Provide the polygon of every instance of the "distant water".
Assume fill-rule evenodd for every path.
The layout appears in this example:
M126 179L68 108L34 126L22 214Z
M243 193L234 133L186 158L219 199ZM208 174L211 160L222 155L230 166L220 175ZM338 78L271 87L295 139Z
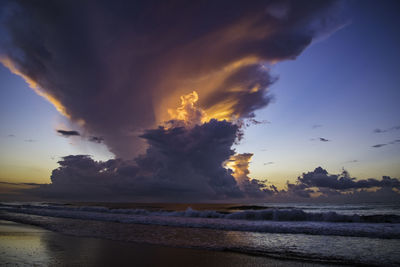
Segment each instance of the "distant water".
M96 235L112 239L126 238L132 241L173 246L196 247L223 250L233 250L239 252L329 262L337 262L357 264L390 265L400 265L400 204L336 204L260 203L251 205L231 204L144 204L94 203L76 204L54 203L0 203L0 218L22 221L26 223L38 224L47 228L63 232L63 228L56 225L72 224L74 235L88 235L87 220L104 224L117 222L129 225L131 230L121 234L121 230L116 231L114 237L112 231L105 231L103 226L96 230ZM172 229L179 233L168 238ZM132 234L140 228L140 234Z

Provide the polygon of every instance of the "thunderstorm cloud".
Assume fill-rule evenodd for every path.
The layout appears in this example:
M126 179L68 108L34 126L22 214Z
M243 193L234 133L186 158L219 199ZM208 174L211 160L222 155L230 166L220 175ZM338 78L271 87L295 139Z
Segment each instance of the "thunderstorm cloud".
M340 6L339 2L314 0L300 1L131 1L65 1L6 1L0 3L0 61L13 72L23 77L36 92L47 99L63 114L82 127L84 131L94 136L101 136L108 147L117 157L129 159L145 151L145 142L138 137L143 130L152 128L169 119L168 109L177 107L180 96L196 90L200 96L199 104L211 118L232 120L254 117L254 111L264 107L270 102L269 87L276 79L269 74L268 64L295 59L314 39L332 32L343 24L337 15Z
M32 194L45 197L87 200L91 199L183 201L249 199L282 199L332 196L365 195L389 191L399 197L400 179L386 177L357 180L344 171L341 175L330 174L320 167L299 177L295 183L290 183L282 190L264 180L250 179L249 166L253 153L238 153L231 147L243 137L244 118L249 125L264 123L254 119L256 111L271 103L270 86L278 79L269 73L271 65L284 60L294 60L315 40L340 28L343 24L338 15L342 2L313 0L301 1L150 1L43 1L33 1L3 1L0 5L0 32L4 38L0 39L0 60L2 64L24 79L34 91L52 103L58 111L80 127L89 141L105 144L117 158L106 161L96 161L88 155L68 155L58 162L60 166L52 172L51 183L27 190ZM79 131L56 130L62 136L79 136ZM323 143L331 140L319 138Z

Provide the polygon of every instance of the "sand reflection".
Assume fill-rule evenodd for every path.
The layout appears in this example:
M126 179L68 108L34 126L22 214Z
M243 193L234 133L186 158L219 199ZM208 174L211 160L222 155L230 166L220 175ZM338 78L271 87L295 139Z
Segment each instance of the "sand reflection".
M0 266L7 266L25 265L50 266L167 266L263 266L267 265L280 266L296 266L298 262L278 260L264 257L252 256L238 253L181 248L168 247L153 245L93 238L73 237L49 231L36 227L0 220ZM175 231L171 231L169 235L163 237L183 240L186 234ZM226 236L214 236L216 240L231 238ZM309 266L318 266L310 262ZM195 240L187 240L192 243Z

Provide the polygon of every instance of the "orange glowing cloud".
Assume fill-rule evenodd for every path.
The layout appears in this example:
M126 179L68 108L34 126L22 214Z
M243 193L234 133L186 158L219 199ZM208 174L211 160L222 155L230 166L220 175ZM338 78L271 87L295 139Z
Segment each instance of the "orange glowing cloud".
M173 120L183 121L185 125L189 126L192 125L197 125L206 122L207 118L205 113L202 109L197 107L196 104L199 98L197 93L198 92L194 91L186 95L183 95L180 97L181 101L181 106L175 109L167 109L172 121Z
M232 156L224 163L225 167L232 170L233 172L232 176L234 177L239 185L243 185L245 182L249 180L249 165L253 154L249 153L245 153L241 154L236 154Z
M163 80L163 88L169 88L168 94L160 98L158 94L153 98L156 119L157 123L161 123L171 117L171 107L176 106L176 99L182 99L182 95L188 95L188 91L196 89L196 94L201 96L201 98L196 98L197 105L202 108L207 115L208 121L212 118L220 120L234 121L245 115L236 108L240 103L242 95L256 94L257 92L265 94L267 88L260 88L268 82L255 82L250 89L247 84L239 82L233 82L229 83L229 80L236 75L242 70L252 67L265 74L264 79L269 80L268 70L260 64L260 59L254 56L239 59L219 69L205 73L198 77L182 78L176 77L175 73L170 73L167 79ZM217 94L225 94L222 98ZM172 117L176 118L176 113ZM259 92L260 89L265 91ZM168 109L168 113L164 112ZM180 71L175 72L180 74Z

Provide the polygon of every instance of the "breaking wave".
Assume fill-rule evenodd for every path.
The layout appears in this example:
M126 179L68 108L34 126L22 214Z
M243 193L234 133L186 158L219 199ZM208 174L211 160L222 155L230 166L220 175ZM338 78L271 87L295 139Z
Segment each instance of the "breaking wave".
M320 212L307 212L301 209L295 208L282 209L272 208L231 212L222 212L211 210L195 210L190 207L183 211L168 211L162 210L154 211L143 209L114 209L98 206L68 206L57 204L40 204L36 205L28 204L0 204L0 209L4 209L10 211L28 212L30 210L35 210L40 213L40 210L69 211L91 212L132 215L155 216L181 217L204 218L213 218L237 220L266 221L303 221L326 222L343 222L366 223L400 223L400 216L393 214L363 215L353 214L351 215L341 214L334 211Z
M109 221L125 223L203 228L226 230L258 232L273 233L282 233L345 236L400 239L400 220L398 215L345 215L334 212L311 213L298 209L274 209L250 210L231 212L222 212L210 210L200 211L189 208L183 211L168 211L162 210L154 211L143 209L114 209L96 206L74 206L56 205L10 204L0 204L0 211L54 217L90 220Z

